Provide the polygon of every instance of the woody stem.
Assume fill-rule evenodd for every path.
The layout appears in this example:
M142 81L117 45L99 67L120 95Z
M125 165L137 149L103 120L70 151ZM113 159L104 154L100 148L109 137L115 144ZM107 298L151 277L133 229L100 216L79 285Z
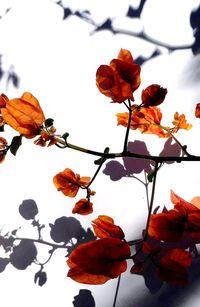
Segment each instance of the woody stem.
M121 275L119 275L116 288L115 295L113 303L113 307L117 306L116 305L118 292L119 292L119 288L121 279Z
M87 186L83 188L85 188L88 189L93 182L97 176L102 166L106 160L107 159L103 157L102 156L101 161L95 173Z
M148 231L150 220L151 215L153 207L155 192L156 182L157 174L159 167L159 162L157 161L155 161L155 165L153 181L152 186L151 198L149 208L147 220L146 225L146 227L144 239L146 239L148 235Z
M128 121L125 137L123 151L123 153L127 152L128 137L129 135L131 121L132 111L130 99L128 99L128 104L127 109L128 107L129 113Z
M55 136L55 141L59 144L63 145L64 147L62 148L70 148L77 151L86 153L92 155L101 157L105 157L107 159L111 159L123 157L132 157L140 159L144 159L149 160L162 162L167 161L181 162L184 161L200 161L200 156L198 156L192 155L187 153L187 156L181 156L183 157L177 156L160 156L148 155L140 154L132 152L118 152L114 153L110 152L109 153L94 151L96 150L87 149L67 142L60 138L56 137ZM183 144L181 146L184 148Z

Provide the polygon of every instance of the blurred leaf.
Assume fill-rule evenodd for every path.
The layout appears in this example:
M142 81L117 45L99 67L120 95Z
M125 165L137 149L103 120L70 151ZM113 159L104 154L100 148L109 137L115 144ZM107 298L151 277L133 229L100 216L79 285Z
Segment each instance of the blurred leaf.
M144 5L146 1L147 0L141 0L138 8L135 8L130 5L128 9L128 11L126 15L127 17L134 18L140 18L142 12L144 7Z
M63 8L63 20L67 19L68 17L72 15L72 12L70 8Z
M85 10L83 11L79 12L81 11L75 11L74 14L75 15L83 19L90 20L90 11L89 10Z
M199 28L200 22L200 5L197 9L192 11L190 17L190 24L193 29L197 28L198 26Z
M200 5L196 10L192 11L191 15L190 16L190 24L193 29L193 33L195 40L192 46L192 51L194 55L196 55L200 53Z
M141 65L150 60L160 55L161 53L159 49L156 49L150 56L146 58L146 57L141 56L137 57L134 61L135 63L141 66Z
M108 30L112 32L113 34L114 32L114 30L112 24L112 19L108 18L101 24L102 25L97 26L93 32L92 33L104 30Z
M9 74L8 81L11 81L16 88L20 87L19 86L19 78L15 72L11 72L13 73Z

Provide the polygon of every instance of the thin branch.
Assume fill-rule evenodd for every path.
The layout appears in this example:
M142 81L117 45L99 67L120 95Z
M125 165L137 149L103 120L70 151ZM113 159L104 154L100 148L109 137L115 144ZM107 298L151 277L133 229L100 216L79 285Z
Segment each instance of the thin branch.
M147 175L145 171L144 172L145 178L145 182L146 196L148 209L149 211L150 205L149 199L148 184Z
M144 182L139 178L137 176L130 174L132 175L127 175L124 177L129 178L133 178L137 180L144 185L145 185L145 182Z
M121 275L119 275L116 288L115 295L113 303L113 307L116 307L117 298L119 290L120 283L121 279Z
M87 186L85 187L82 188L88 189L93 182L97 176L101 168L106 160L107 159L103 157L101 160L100 164L97 169L91 180Z
M148 234L148 230L150 219L151 214L152 212L154 200L155 191L156 183L157 174L159 167L159 162L157 161L156 160L155 165L154 174L152 187L151 198L150 202L148 215L146 225L145 235L144 238L146 238Z
M107 159L110 159L124 157L132 157L140 159L143 159L161 162L170 161L179 162L177 163L184 161L200 161L200 156L193 155L189 154L189 156L182 156L184 157L176 156L163 156L147 155L130 152L126 152L108 153L96 151L89 149L84 148L67 142L67 143L62 139L61 139L57 137L54 139L59 143L64 145L64 144L68 145L65 147L81 152L96 156L103 157Z
M127 152L128 136L129 136L130 128L131 121L132 111L130 99L128 99L128 108L129 112L128 123L127 125L125 137L123 151L124 153Z

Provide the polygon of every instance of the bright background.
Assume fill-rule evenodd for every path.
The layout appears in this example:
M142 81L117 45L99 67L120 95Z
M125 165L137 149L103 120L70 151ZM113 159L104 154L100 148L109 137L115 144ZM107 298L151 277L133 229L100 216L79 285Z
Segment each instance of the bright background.
M53 0L24 0L6 1L1 0L0 5L0 27L2 66L5 71L13 64L14 70L20 78L20 87L6 86L6 73L0 83L0 90L11 98L20 97L24 91L28 91L38 98L46 116L54 118L58 133L70 132L69 142L102 152L107 145L113 153L122 151L125 128L117 127L115 114L126 111L122 105L109 103L109 99L100 94L95 85L95 73L99 65L108 63L118 55L120 48L129 49L135 58L139 56L149 57L155 49L155 45L135 37L122 34L113 35L110 31L93 32L95 27L74 15L63 20L63 9ZM40 222L47 225L43 238L48 240L48 224L53 223L56 218L63 216L70 216L74 201L57 192L52 183L53 176L68 167L78 174L91 176L95 172L94 157L69 150L60 150L56 148L42 148L33 144L32 140L23 140L23 145L15 157L9 155L1 166L0 184L1 188L0 228L2 234L22 226L21 235L34 238L36 234L32 226L19 215L18 208L24 199L34 199L38 205ZM184 1L180 0L147 0L140 21L125 17L130 4L137 8L139 1L129 0L91 1L70 0L62 3L73 11L89 10L93 19L98 24L103 23L107 17L113 19L113 25L117 28L138 33L144 27L146 33L155 40L176 46L191 44L194 40L189 21L191 11L200 4L197 0ZM163 123L167 125L171 122L174 112L185 113L189 122L193 123L193 129L189 132L180 132L177 136L182 143L187 145L190 153L199 154L199 121L194 118L194 107L199 100L200 76L199 69L200 57L193 55L190 49L180 50L169 53L165 47L158 47L163 54L143 64L141 73L142 83L135 95L136 101L140 99L141 90L152 83L157 83L169 90L165 102L161 107L163 114ZM20 271L9 265L0 276L1 302L5 306L14 306L29 307L45 305L51 307L56 305L70 307L74 298L81 289L91 289L97 307L108 307L112 306L117 280L110 281L102 286L87 286L78 284L67 278L67 266L65 262L65 252L59 249L45 267L48 277L47 283L42 287L34 284L34 275L38 268L33 264L24 271ZM90 222L100 214L110 215L125 231L127 240L138 238L145 224L146 209L145 192L143 186L133 179L124 178L115 182L101 172L91 187L97 192L93 199L94 213L87 217L76 217L84 228L90 227ZM130 276L128 271L122 277L117 307L160 306L167 302L169 306L199 306L199 286L197 281L190 289L173 293L169 287L164 286L158 292L151 294L144 284L143 276ZM155 202L155 206L171 206L169 198L171 188L176 193L189 201L195 196L200 195L199 186L200 165L192 162L164 166L159 174ZM145 142L150 153L159 154L163 148L165 141L149 135L142 135L137 132L130 132L130 141L141 140ZM13 135L12 130L6 129L6 135ZM10 7L10 11L4 15L5 11Z

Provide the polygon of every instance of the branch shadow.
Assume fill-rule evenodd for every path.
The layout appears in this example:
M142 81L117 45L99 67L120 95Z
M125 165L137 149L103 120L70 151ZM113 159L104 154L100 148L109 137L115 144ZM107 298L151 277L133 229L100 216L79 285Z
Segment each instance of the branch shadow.
M109 161L105 166L103 173L108 176L110 176L111 181L117 181L125 177L133 177L139 174L143 171L148 174L152 172L154 164L152 160L148 159L148 160L129 157L122 158L123 163L113 160ZM168 138L165 143L162 150L159 155L162 156L180 156L181 152L180 148L177 143L172 143L172 138ZM132 153L143 154L149 156L151 156L144 141L135 140L134 142L128 142L128 151ZM170 164L175 163L172 161L166 161L165 164Z
M44 270L45 266L50 260L55 250L61 248L66 250L66 258L78 245L97 239L90 228L84 229L76 218L63 216L56 219L54 222L47 225L42 224L36 217L39 212L36 202L32 199L26 199L19 205L19 212L22 218L30 222L32 227L35 228L38 235L38 239L26 238L22 238L18 237L18 231L20 228L8 232L4 235L0 234L0 246L4 250L5 257L0 257L0 273L4 272L6 268L9 264L19 270L26 270L30 265L34 264L38 265L40 269L35 273L34 282L40 286L43 286L47 281L47 274ZM49 246L49 250L47 254L47 260L44 262L40 262L38 258L38 250L37 243ZM52 241L45 241L42 236L42 230L47 227Z

